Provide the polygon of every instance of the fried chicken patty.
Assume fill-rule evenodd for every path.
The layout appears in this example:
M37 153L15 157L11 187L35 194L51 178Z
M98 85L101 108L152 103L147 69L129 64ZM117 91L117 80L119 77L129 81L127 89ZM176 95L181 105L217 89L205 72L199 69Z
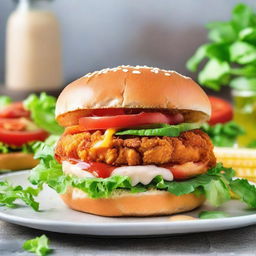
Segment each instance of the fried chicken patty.
M110 146L106 148L93 148L94 144L103 139L103 134L100 130L93 133L85 132L74 134L63 134L58 143L55 149L56 157L60 162L64 160L76 159L88 162L100 162L115 166L128 165L148 165L153 164L158 165L173 164L181 164L189 162L202 162L206 164L209 169L217 163L213 151L213 146L208 135L200 130L193 130L181 133L179 137L137 137L113 136Z

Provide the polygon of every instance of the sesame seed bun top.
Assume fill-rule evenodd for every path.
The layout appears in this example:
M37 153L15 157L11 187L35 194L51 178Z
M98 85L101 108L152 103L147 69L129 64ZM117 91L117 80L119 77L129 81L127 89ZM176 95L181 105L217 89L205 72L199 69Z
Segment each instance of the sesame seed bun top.
M97 71L88 74L69 84L61 93L57 101L56 108L56 118L60 125L67 126L76 124L81 116L85 116L89 114L91 109L120 108L161 109L171 111L182 112L185 117L185 121L204 121L208 120L211 113L211 107L207 96L200 86L191 79L180 74L174 71L166 70L144 66L121 66L113 68Z

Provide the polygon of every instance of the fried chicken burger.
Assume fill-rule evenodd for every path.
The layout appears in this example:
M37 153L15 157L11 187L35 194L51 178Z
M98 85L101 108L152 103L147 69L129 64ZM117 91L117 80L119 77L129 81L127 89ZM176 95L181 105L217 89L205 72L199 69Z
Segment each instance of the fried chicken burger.
M191 210L199 206L205 201L206 195L205 189L207 171L216 165L216 161L213 151L213 146L207 134L200 130L200 125L209 119L211 108L207 95L192 79L181 75L176 72L143 66L120 66L115 68L98 71L90 73L68 85L59 96L56 107L56 118L59 124L65 127L65 131L59 140L55 148L55 157L62 166L64 173L76 179L83 179L83 184L71 186L61 196L65 203L71 208L80 211L105 216L147 216L172 214ZM78 184L75 179L72 184Z

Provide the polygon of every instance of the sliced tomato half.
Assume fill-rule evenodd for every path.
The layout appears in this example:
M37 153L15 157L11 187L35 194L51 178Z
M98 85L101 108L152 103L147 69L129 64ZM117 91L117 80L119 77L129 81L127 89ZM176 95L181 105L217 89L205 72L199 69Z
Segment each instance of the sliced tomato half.
M79 119L79 127L83 130L96 130L112 128L123 128L139 126L143 125L163 123L168 124L176 124L181 123L184 119L181 114L167 115L159 112L147 113L143 112L138 114L124 115L105 116L97 117L83 117Z
M21 131L26 129L26 125L21 119L23 118L0 118L0 128L2 128L6 130L13 131Z
M204 173L207 171L206 164L204 163L199 163L190 162L179 165L176 165L169 167L166 166L172 173L174 177L174 180L183 180L199 175Z
M225 123L232 120L233 118L233 112L232 105L228 102L222 99L217 97L209 96L209 99L211 103L212 108L212 112L211 117L208 123L211 125L214 125L218 123Z
M25 109L23 103L21 102L15 102L1 109L0 110L0 117L5 118L13 118L28 117L30 116L30 112Z
M43 130L39 129L34 131L13 131L0 128L0 141L9 145L19 146L23 146L22 145L32 141L43 141L47 138L49 134Z

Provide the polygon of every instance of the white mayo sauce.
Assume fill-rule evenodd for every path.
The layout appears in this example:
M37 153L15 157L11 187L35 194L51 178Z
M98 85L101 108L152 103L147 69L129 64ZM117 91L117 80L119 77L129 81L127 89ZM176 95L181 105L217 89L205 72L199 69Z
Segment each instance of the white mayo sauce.
M145 185L149 184L155 177L159 175L163 177L164 180L171 181L173 180L173 175L169 169L164 168L155 166L156 165L144 165L140 166L127 166L119 167L115 168L111 175L112 176L126 176L130 177L132 185L134 186L138 184L139 183L141 183ZM86 171L77 166L77 165L69 163L68 161L63 161L62 165L63 167L63 171L64 173L73 175L82 178L91 178L96 177L91 173Z

